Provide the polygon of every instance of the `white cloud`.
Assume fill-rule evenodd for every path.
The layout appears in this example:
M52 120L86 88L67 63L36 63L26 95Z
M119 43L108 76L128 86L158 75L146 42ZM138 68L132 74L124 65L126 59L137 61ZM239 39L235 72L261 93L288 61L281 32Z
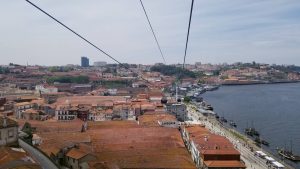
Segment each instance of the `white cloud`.
M216 0L208 1L200 0L195 2L187 61L191 63L197 61L217 63L243 61L274 62L288 64L300 64L299 56L300 32L299 14L293 11L300 10L300 2L293 0L289 1L277 0L247 0L243 1L237 0ZM47 0L43 1L31 0L35 3L83 35L122 62L139 63L153 63L162 61L143 12L138 0L100 0L91 0L87 1L75 0ZM103 60L111 62L111 60L60 26L45 15L35 9L24 1L13 1L5 0L0 2L0 18L1 22L0 33L0 62L4 64L11 62L25 64L28 59L31 64L52 65L61 65L69 63L78 64L82 55L90 57L92 61ZM187 29L190 1L174 0L143 0L144 4L154 27L168 63L182 63Z

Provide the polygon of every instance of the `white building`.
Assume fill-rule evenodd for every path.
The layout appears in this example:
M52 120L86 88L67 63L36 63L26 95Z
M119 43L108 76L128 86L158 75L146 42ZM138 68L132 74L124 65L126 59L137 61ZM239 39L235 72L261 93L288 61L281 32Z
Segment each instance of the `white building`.
M109 89L106 91L110 94L108 95L116 95L117 93L117 89Z
M69 168L72 169L86 169L90 168L88 164L89 161L93 161L97 160L96 155L95 157L92 153L92 151L87 145L81 144L79 145L77 145L69 150L64 156L65 165Z
M113 111L112 109L108 109L106 110L95 110L90 113L89 114L88 119L91 121L102 121L111 120L112 118Z
M0 146L6 145L12 143L17 142L18 138L18 126L17 122L14 121L6 117L0 117Z
M107 62L103 61L96 61L98 62L94 62L94 66L97 67L102 67L107 65Z
M46 87L43 85L36 85L35 89L37 93L45 94L52 93L57 93L58 92L58 88L51 86Z
M59 121L68 121L73 120L77 118L77 113L78 109L74 107L68 107L70 106L63 107L65 106L60 106L56 108L55 113L55 119Z
M21 102L23 103L18 103L14 105L14 112L17 119L21 119L23 118L23 114L25 111L34 107L34 104L29 102Z

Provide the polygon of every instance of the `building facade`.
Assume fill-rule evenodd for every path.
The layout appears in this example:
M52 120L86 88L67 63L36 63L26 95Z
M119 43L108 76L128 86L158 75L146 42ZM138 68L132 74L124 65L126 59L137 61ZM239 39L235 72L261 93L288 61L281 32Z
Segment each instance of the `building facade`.
M181 103L168 103L167 102L166 107L167 112L173 115L177 118L177 120L182 122L186 120L187 120L187 110L186 105L185 105Z
M182 137L186 146L190 152L193 160L195 162L197 169L213 169L217 168L222 169L244 169L246 168L245 164L241 161L240 157L240 153L236 150L231 142L225 137L213 134L203 127L197 126L190 126L186 127L181 127L181 131Z
M107 62L103 61L96 61L98 62L94 62L94 66L98 67L102 67L107 65Z
M58 88L50 86L46 87L43 85L36 85L35 88L36 92L40 93L41 94L57 93L58 92Z
M34 108L34 104L29 102L24 102L20 103L16 103L14 106L14 112L17 119L21 119L23 118L23 114L26 110Z
M17 122L14 121L6 117L0 117L0 146L7 145L12 143L17 142L18 138L18 126Z
M77 118L78 108L74 107L65 106L67 107L62 106L57 108L56 108L55 112L55 116L56 120L61 121L69 121L73 120Z
M89 67L89 58L85 57L81 57L81 66L84 67Z

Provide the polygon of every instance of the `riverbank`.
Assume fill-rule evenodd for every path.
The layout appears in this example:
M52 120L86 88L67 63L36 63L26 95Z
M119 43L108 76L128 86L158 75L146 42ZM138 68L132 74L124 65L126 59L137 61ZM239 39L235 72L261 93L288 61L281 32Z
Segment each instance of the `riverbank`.
M212 132L216 134L224 136L232 142L240 152L242 156L242 160L246 163L247 167L247 168L251 169L256 168L256 169L261 168L268 168L270 167L266 164L266 160L254 155L254 151L262 150L262 148L256 146L253 140L250 139L246 136L233 129L223 125L214 117L212 116L205 116L200 112L195 111L195 109L194 105L188 105L188 111L193 119L194 120L199 121L203 124ZM279 160L275 157L269 153L265 153L269 156L284 164L286 169L294 169L293 167Z
M223 132L228 139L235 144L238 150L242 153L248 154L247 157L250 158L255 159L253 163L258 162L262 164L267 167L269 166L267 165L266 164L267 160L259 157L254 155L256 151L263 151L269 157L271 157L285 166L285 169L296 169L275 156L273 154L262 147L258 147L255 142L255 141L245 135L246 134L241 133L233 128L231 128L221 123L213 117L212 117L207 121L215 127L212 128L219 128L219 134ZM218 133L216 129L211 129ZM241 148L244 147L245 149Z
M228 86L243 85L252 85L267 84L276 84L291 83L299 83L300 81L298 80L281 80L279 81L245 81L229 82L223 83L220 85L224 86Z
M288 164L298 169L300 169L300 164L281 157L276 150L279 148L285 148L289 150L292 148L294 154L299 155L300 153L300 130L300 125L299 121L300 117L299 111L300 99L300 83L280 83L282 84L254 85L224 86L220 87L218 90L211 92L207 92L201 96L207 103L212 105L215 111L221 116L225 117L228 121L233 120L237 125L236 130L241 133L244 133L245 128L254 127L260 134L261 139L265 140L271 144L268 146L261 145L263 148L274 155L278 159L283 159Z

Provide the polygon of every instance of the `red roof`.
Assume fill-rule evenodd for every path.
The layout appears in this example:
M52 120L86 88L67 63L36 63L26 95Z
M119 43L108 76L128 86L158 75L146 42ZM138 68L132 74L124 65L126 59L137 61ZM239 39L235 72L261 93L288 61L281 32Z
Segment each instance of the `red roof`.
M90 147L83 144L81 144L77 147L75 147L70 150L70 151L65 155L74 159L80 159L85 156L91 153L92 151Z
M220 154L223 155L240 155L240 154L237 150L233 149L221 150L215 149L217 150L202 150L201 153L205 155L217 155L215 154L220 155Z
M224 137L219 135L213 134L205 128L198 126L193 126L189 127L186 127L191 139L192 139L197 146L198 150L203 154L208 154L206 155L212 154L216 154L223 155L227 154L234 155L240 155L240 153L235 149L233 145L228 139Z
M246 168L245 164L244 164L240 161L204 161L205 166L209 167L210 168Z

